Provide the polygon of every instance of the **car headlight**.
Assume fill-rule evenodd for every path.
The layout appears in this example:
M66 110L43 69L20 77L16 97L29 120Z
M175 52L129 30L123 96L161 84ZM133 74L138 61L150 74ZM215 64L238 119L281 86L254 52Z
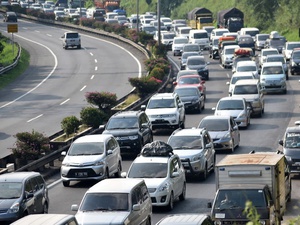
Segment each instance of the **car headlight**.
M170 184L166 182L162 185L161 185L159 189L157 190L161 192L165 191L169 191L170 189Z
M264 220L259 220L259 222L261 225L265 225L266 223L266 221Z
M230 132L227 132L223 137L222 139L230 139L231 137L231 136Z
M237 118L246 117L246 115L244 111L240 113Z
M101 159L101 161L98 161L94 163L94 166L100 166L104 165L104 163Z
M131 140L135 140L138 139L138 135L134 135L127 137Z
M68 162L62 162L62 166L69 167L70 165L70 163Z
M292 162L292 158L289 156L285 155L286 158L288 162Z
M202 158L204 154L201 152L201 153L196 155L191 158L192 163L194 161L198 161L202 159L200 158Z
M293 60L291 64L292 66L296 66L296 64Z
M9 208L8 213L17 213L19 211L20 205L19 203L15 203Z

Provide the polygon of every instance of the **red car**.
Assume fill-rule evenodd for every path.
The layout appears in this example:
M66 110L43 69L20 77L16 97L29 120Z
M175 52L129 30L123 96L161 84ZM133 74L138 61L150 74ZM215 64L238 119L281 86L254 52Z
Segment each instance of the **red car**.
M203 95L205 100L206 98L206 90L205 81L201 79L202 78L198 75L184 75L179 78L177 82L176 81L172 83L176 86L194 86L198 87L198 88Z

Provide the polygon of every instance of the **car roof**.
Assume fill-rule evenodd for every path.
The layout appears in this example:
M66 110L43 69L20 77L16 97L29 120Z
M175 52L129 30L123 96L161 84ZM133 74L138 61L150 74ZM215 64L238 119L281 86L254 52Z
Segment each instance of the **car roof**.
M282 63L280 62L264 62L262 66L263 67L269 67L278 66L282 66Z
M245 99L243 97L235 96L226 96L228 97L223 97L218 101L232 100L240 100L244 101Z
M286 129L286 133L293 132L300 132L300 126L293 126L291 127L287 127Z
M268 55L265 57L270 58L283 58L285 57L281 54L270 54L272 55Z
M254 76L253 72L236 72L231 76L233 77L237 77L248 76L252 75L250 76Z
M87 135L80 137L73 142L74 143L78 143L95 142L103 142L109 138L113 136L110 134L95 134L93 135Z
M156 225L200 225L204 222L203 221L209 216L205 214L193 213L188 213L186 214L178 214L168 215L162 218Z
M49 225L62 224L63 221L64 223L64 224L69 220L75 217L74 215L64 214L31 214L33 215L28 215L12 223L12 225L41 225L41 224L45 225Z
M224 45L224 50L227 49L231 49L240 48L240 46L238 45L226 45L225 47Z
M103 193L113 193L111 192L120 193L130 193L131 190L137 185L138 185L143 182L143 179L139 179L135 178L134 179L128 178L124 179L116 178L111 178L109 179L105 179L97 183L91 187L87 190L87 193L98 193L96 192Z
M256 65L256 62L252 60L247 60L249 61L239 61L237 62L237 66L241 66L248 65L246 66L251 65Z
M259 81L258 79L241 79L243 80L238 80L235 84L235 86L240 85L256 85L260 82Z
M134 163L168 163L169 159L173 156L145 156L139 155L141 156L137 156L133 162Z
M0 177L0 182L21 182L26 179L30 177L36 176L40 176L40 173L36 172L31 172L31 171L29 172L16 172L1 174Z
M169 99L172 98L173 99L175 94L173 93L158 93L154 95L150 98L153 99L161 99L165 98Z
M201 77L197 74L193 74L191 75L184 75L179 78L179 79L186 78L200 78L201 80Z
M206 61L203 55L192 55L194 56L190 56L186 59L188 60L193 59L200 59Z
M140 114L144 112L140 111L120 111L111 116L115 118L116 117L123 117L121 118L128 117L136 117Z
M196 89L194 90L199 91L198 87L197 86L187 85L181 85L183 86L179 85L181 86L176 86L174 90L183 89Z
M275 48L263 48L265 49L260 50L264 52L265 51L275 51L273 50L279 51Z
M210 120L219 119L223 119L226 120L224 119L228 120L232 117L228 115L221 115L223 116L219 115L210 115L205 117L201 120Z
M175 130L172 134L172 136L190 136L201 135L203 131L207 130L204 128L199 128L193 127L191 128L179 129Z

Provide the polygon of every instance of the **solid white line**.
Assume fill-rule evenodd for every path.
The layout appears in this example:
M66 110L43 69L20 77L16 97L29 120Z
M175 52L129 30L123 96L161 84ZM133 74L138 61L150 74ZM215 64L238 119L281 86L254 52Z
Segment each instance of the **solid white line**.
M93 54L94 53L90 52L90 55L93 56Z
M47 79L51 77L51 76L54 72L57 67L58 63L57 57L56 56L52 50L48 47L42 44L31 40L15 34L15 36L16 36L23 39L31 42L41 46L45 48L53 55L55 63L53 68L49 74L48 74L46 78L45 78L38 84L33 88L24 94L20 96L12 101L5 104L1 106L0 105L0 109L5 107L19 100L35 90L44 83Z
M50 189L54 187L56 185L60 183L61 183L62 179L59 179L57 180L52 183L48 185L47 186L48 189Z
M97 63L97 59L95 59L95 63Z
M86 88L86 85L84 86L79 90L82 91Z
M52 35L51 34L47 34L47 36L52 37Z
M98 67L96 65L95 70L96 71L97 71Z
M31 122L36 119L37 119L42 116L44 115L42 114L40 114L40 115L33 118L27 121L27 122Z
M63 102L59 104L62 105L69 101L70 99L70 98L66 100Z
M91 81L93 79L95 75L92 75L91 77Z

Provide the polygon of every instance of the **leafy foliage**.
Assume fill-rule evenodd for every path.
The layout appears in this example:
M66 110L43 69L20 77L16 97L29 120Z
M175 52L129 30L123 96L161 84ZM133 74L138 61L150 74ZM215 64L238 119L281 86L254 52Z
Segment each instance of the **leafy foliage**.
M160 82L154 79L150 79L147 77L138 78L134 77L136 78L129 78L129 81L132 86L136 88L137 92L140 97L144 97L148 95L149 94L154 93L159 87L161 85Z
M49 138L40 133L33 130L30 134L30 132L20 132L13 136L18 139L15 143L16 147L12 148L12 152L15 158L26 160L33 160L37 159L41 156L50 152Z
M81 123L79 119L75 116L67 116L69 117L65 117L61 122L61 127L64 131L67 136L78 131L79 127Z
M110 109L114 106L115 106L117 102L117 98L116 94L108 92L87 92L85 95L87 102L96 106L100 109L105 111Z
M245 205L245 209L244 209L243 213L247 215L247 218L249 219L249 223L248 221L247 225L260 225L259 218L260 220L260 215L258 213L256 209L253 205L251 201L247 201Z
M86 107L81 110L80 115L81 121L82 123L94 128L98 128L99 126L99 125L103 124L104 121L107 121L107 114L106 114L102 111L96 108L90 107Z

